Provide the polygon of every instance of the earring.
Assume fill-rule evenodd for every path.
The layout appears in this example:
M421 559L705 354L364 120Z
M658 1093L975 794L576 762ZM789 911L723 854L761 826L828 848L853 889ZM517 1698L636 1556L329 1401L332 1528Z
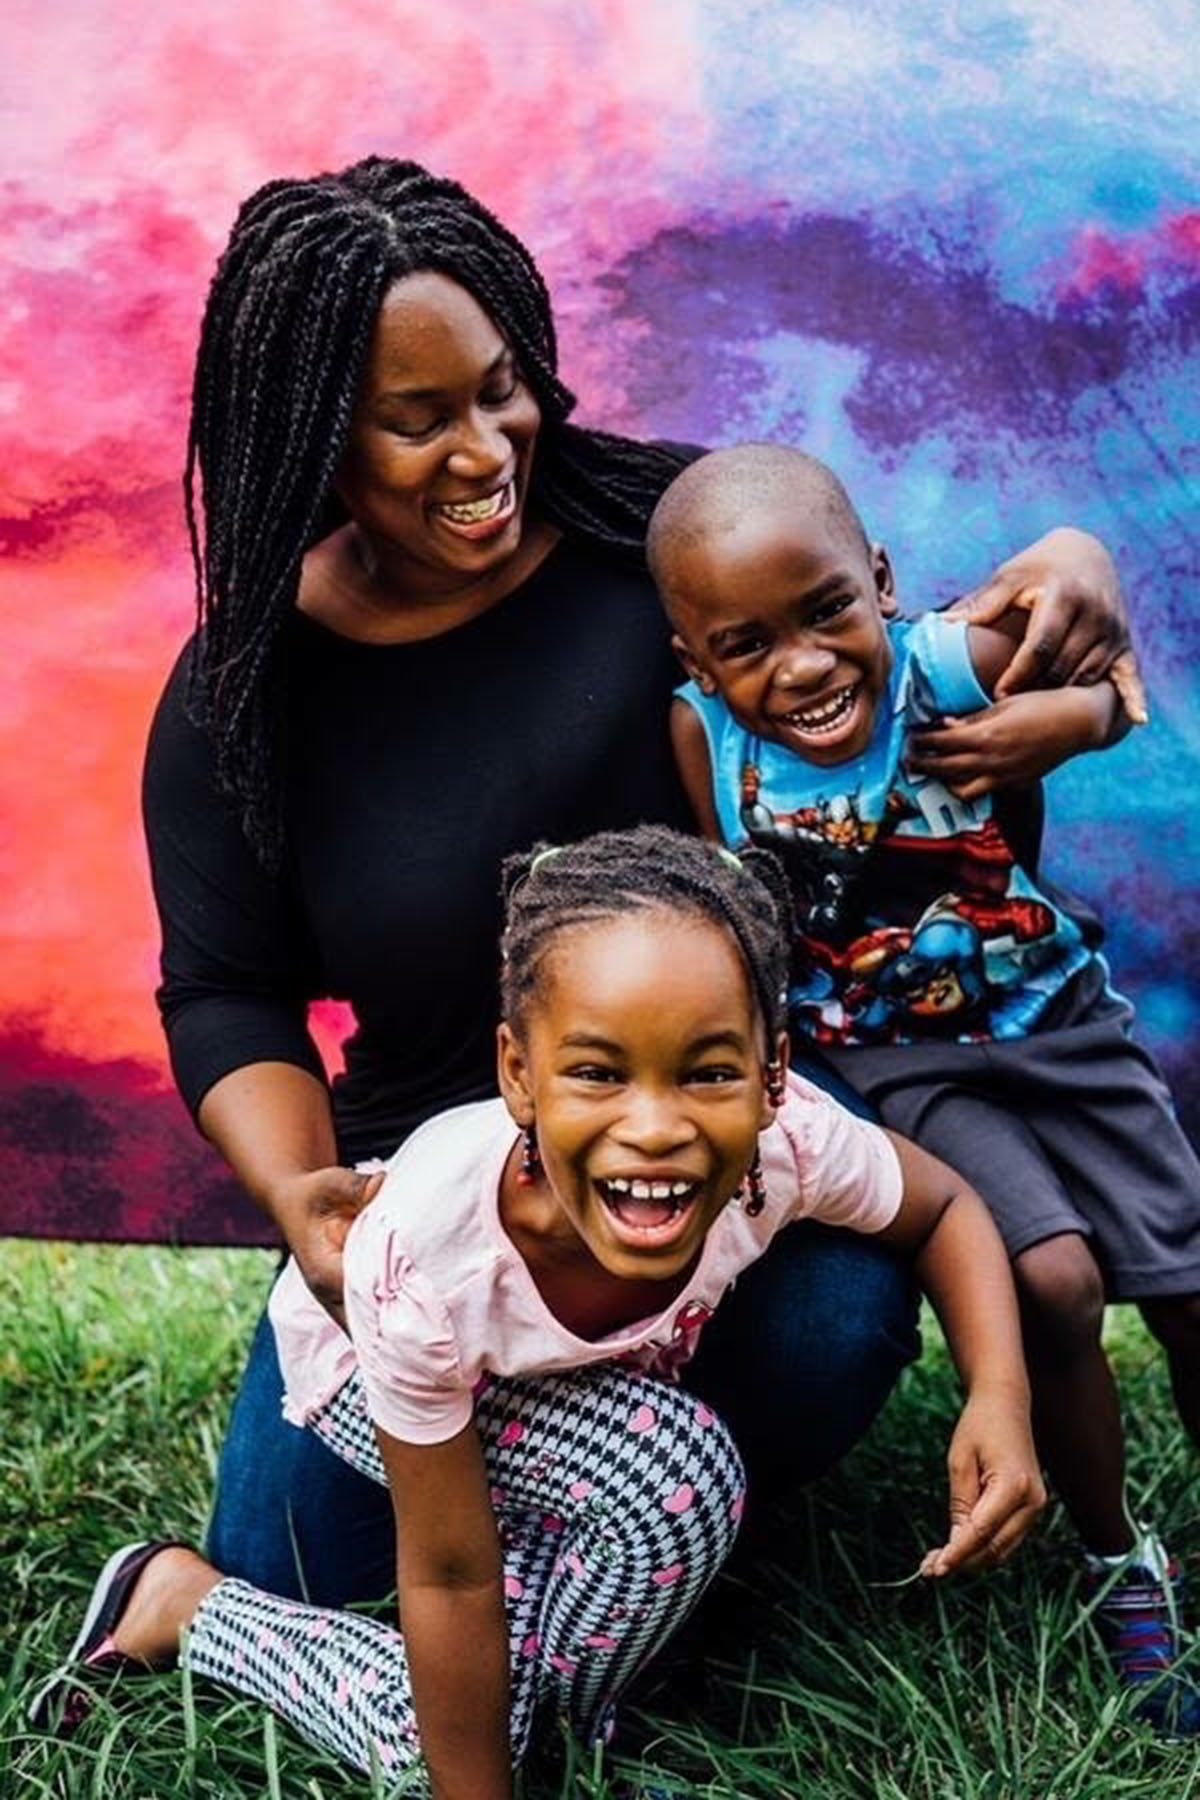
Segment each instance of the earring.
M742 1185L742 1205L746 1216L758 1216L763 1211L767 1198L760 1154L757 1146Z
M770 1104L776 1108L782 1105L786 1094L786 1075L782 1064L777 1060L767 1061L765 1068L765 1082L767 1097Z
M526 1187L535 1185L542 1173L542 1167L535 1126L532 1124L524 1129L521 1164L516 1177L517 1184Z

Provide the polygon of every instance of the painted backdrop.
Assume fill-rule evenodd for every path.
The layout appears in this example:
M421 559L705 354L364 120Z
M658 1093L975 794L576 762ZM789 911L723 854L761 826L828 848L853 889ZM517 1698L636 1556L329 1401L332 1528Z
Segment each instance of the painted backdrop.
M944 0L838 8L787 0L440 0L306 0L281 12L270 0L162 1L19 0L7 9L0 227L8 263L0 296L0 519L4 614L0 679L0 1228L45 1234L224 1239L259 1227L194 1135L170 1086L152 998L157 950L136 805L140 754L156 692L192 617L178 486L194 333L211 266L241 196L267 177L334 166L374 150L417 157L476 189L539 253L561 313L565 373L592 422L712 444L747 437L797 440L835 462L892 552L909 605L944 599L1053 522L1069 518L1103 533L1122 564L1149 680L1154 724L1116 751L1054 778L1047 868L1095 901L1109 922L1111 959L1194 1127L1200 1122L1197 868L1200 648L1196 511L1200 238L1195 97L1200 88L1200 37L1191 0ZM332 1055L345 1021L335 1014L321 1024Z

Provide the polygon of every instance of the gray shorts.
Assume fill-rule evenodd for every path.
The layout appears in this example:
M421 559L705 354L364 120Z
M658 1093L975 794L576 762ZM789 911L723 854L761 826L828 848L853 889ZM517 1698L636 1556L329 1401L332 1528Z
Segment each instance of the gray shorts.
M1074 1009L1062 1007L1052 1027L1023 1039L972 1044L931 1042L899 1046L822 1049L834 1067L882 1116L885 1122L954 1167L984 1196L1012 1258L1047 1238L1069 1231L1085 1236L1104 1274L1110 1299L1138 1299L1200 1292L1200 1162L1176 1120L1169 1091L1151 1056L1128 1036L1133 1010L1111 991L1092 992Z

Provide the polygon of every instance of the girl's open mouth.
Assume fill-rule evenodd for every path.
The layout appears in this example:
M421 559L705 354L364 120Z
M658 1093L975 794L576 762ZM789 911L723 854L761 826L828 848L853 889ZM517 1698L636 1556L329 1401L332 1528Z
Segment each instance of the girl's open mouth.
M674 1179L649 1179L616 1177L595 1182L615 1236L626 1245L646 1248L668 1245L682 1235L704 1185L700 1180Z

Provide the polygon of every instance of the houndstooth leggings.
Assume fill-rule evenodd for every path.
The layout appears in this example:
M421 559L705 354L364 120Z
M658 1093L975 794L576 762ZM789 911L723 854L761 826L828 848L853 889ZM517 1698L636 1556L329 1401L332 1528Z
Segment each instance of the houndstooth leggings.
M708 1408L683 1390L609 1364L561 1375L516 1380L491 1378L475 1399L475 1422L483 1447L500 1534L510 1646L510 1741L514 1765L523 1758L538 1704L548 1700L588 1743L610 1736L615 1703L628 1679L677 1628L718 1570L732 1546L744 1498L741 1461L726 1428ZM190 1670L267 1704L311 1740L367 1771L373 1759L398 1775L420 1758L404 1641L397 1629L355 1613L318 1608L275 1597L235 1579L224 1579L205 1596L189 1631L183 1657ZM309 1424L336 1453L378 1482L386 1479L357 1373Z

